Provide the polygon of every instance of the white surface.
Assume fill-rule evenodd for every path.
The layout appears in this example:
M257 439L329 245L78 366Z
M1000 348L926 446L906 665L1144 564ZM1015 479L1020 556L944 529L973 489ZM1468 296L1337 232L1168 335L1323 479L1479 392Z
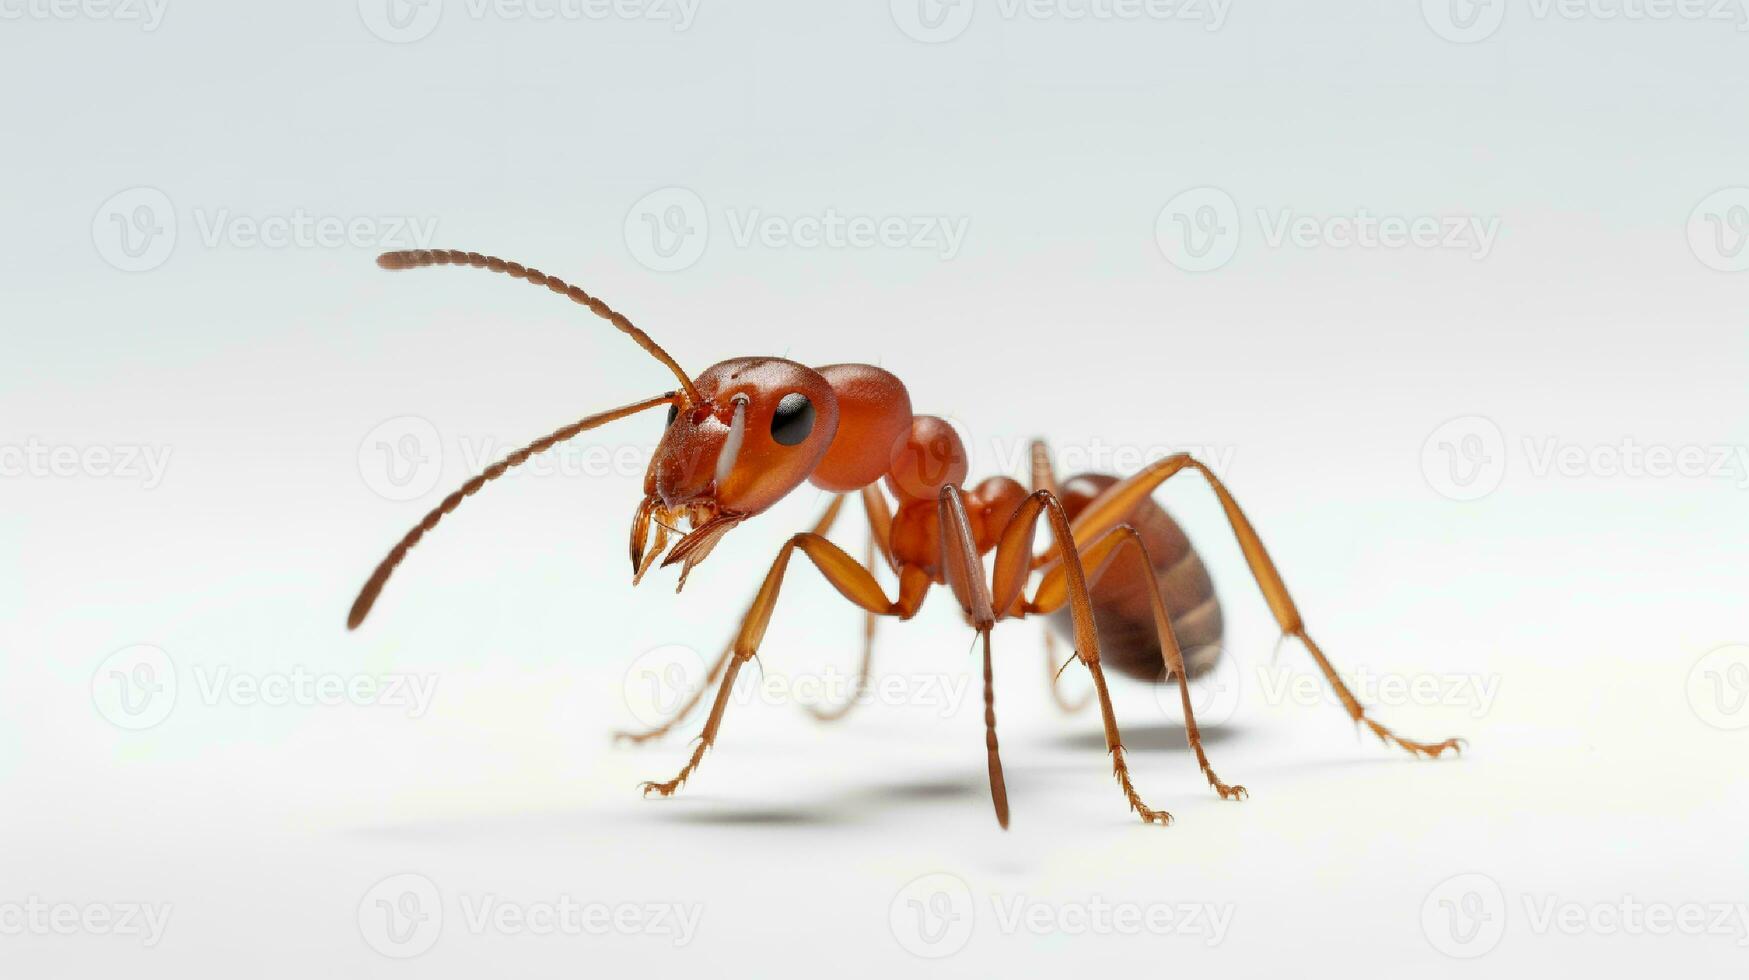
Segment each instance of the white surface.
M1137 969L1195 974L1520 975L1555 965L1600 976L1740 974L1747 948L1743 675L1744 625L1745 275L1707 268L1703 199L1749 181L1743 36L1730 24L1513 16L1476 45L1444 41L1410 4L1235 6L1222 27L1003 19L991 5L949 43L911 41L885 4L702 7L692 25L469 16L455 3L429 37L399 46L374 38L351 3L264 7L174 2L156 31L90 17L9 21L0 39L8 160L0 251L0 445L169 451L162 480L31 471L0 480L0 781L0 970L8 976L608 975L1006 975ZM916 623L883 627L877 667L915 693L823 729L783 697L734 704L718 747L676 800L641 801L635 784L677 770L698 720L662 746L613 748L608 732L634 722L648 651L675 643L714 653L781 540L821 505L806 492L730 536L677 598L662 574L630 591L623 543L639 477L581 470L513 478L472 500L412 555L363 631L341 628L353 592L386 546L477 463L574 418L660 390L662 372L581 311L475 272L379 273L370 246L267 247L202 235L297 215L438 221L439 245L495 251L574 279L633 316L695 373L720 357L780 351L803 361L877 360L907 379L917 406L964 423L982 475L1003 470L1034 434L1074 454L1207 446L1263 533L1320 642L1343 670L1439 692L1379 713L1406 736L1471 740L1463 759L1421 763L1355 735L1337 706L1280 695L1272 624L1205 489L1175 483L1162 493L1208 559L1229 613L1230 719L1208 731L1213 764L1253 798L1224 804L1199 779L1172 708L1128 681L1114 687L1140 792L1178 817L1162 830L1126 814L1089 711L1064 720L1046 700L1036 623L998 630L998 709L1015 825L999 833L988 802L971 636L937 594ZM1256 212L1461 216L1501 222L1486 259L1441 250L1269 247ZM775 681L840 676L854 664L859 618L798 563L761 660ZM959 252L737 245L730 221L777 214L784 230L825 212L970 221ZM677 905L698 919L686 945L658 932L534 936L470 922L487 897L499 904ZM1236 200L1244 231L1227 266L1192 276L1168 262L1154 229L1169 200L1207 185ZM436 682L425 714L382 704L266 705L205 683L388 674ZM116 726L111 655L139 643L165 651L178 685L152 728ZM641 200L680 187L710 209L693 265L668 273L638 234ZM87 911L143 902L171 910L160 939L14 927L32 899ZM139 186L161 193L177 220L174 250L117 258L111 196ZM1094 909L1214 908L1224 933L1104 935L1080 927ZM1622 476L1596 454L1628 444L1726 453L1724 476ZM378 440L423 431L443 455L406 500L385 500ZM442 918L390 942L378 899L395 897L421 875ZM1702 935L1650 935L1611 914L1624 903L1702 917ZM648 450L655 416L605 430L593 445ZM938 944L918 943L913 902L949 912ZM1576 468L1539 469L1547 446L1577 451ZM933 700L941 684L969 686L957 711ZM1456 484L1448 467L1480 458L1489 468ZM1309 675L1292 644L1277 668Z

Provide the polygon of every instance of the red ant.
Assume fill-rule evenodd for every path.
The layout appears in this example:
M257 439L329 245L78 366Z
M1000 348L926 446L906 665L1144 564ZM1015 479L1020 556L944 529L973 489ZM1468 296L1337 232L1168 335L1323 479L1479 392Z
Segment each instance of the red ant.
M668 423L647 473L629 537L634 584L655 564L681 564L678 587L731 528L764 511L806 482L836 495L812 531L795 534L782 546L733 639L710 672L718 691L692 757L672 780L643 783L643 791L669 796L693 773L718 733L739 669L754 657L768 627L791 556L799 549L846 599L865 610L867 621L859 684L866 681L875 617L912 618L934 585L947 585L982 643L987 765L996 818L1004 828L1010 819L993 709L990 629L1001 619L1051 614L1052 625L1073 637L1075 657L1090 670L1114 772L1131 807L1147 822L1169 823L1169 813L1148 807L1133 788L1103 668L1150 682L1178 682L1189 744L1208 783L1225 799L1244 798L1246 789L1219 780L1204 752L1184 679L1212 667L1222 629L1220 609L1203 565L1178 526L1150 498L1155 488L1182 471L1201 473L1219 500L1252 573L1284 635L1300 639L1350 715L1382 740L1427 758L1462 749L1457 738L1433 744L1403 740L1369 717L1310 636L1259 536L1216 474L1186 453L1165 457L1127 478L1088 474L1057 484L1043 444L1033 443L1033 489L1005 477L990 477L967 490L968 454L953 428L941 418L913 414L907 389L896 376L874 365L840 364L814 368L773 356L721 361L693 379L641 329L584 290L520 264L472 252L415 250L384 253L377 263L386 270L459 264L501 272L567 296L613 324L674 373L679 389L576 421L508 455L449 495L393 547L365 584L349 612L348 628L361 625L388 578L414 545L467 497L528 458L600 425L667 405ZM860 491L871 532L868 558L860 563L826 538L848 493ZM873 573L874 551L898 577L898 597L889 598ZM1035 527L1044 519L1052 544L1043 554L1033 554ZM697 702L697 696L664 726L628 737L640 741L664 733ZM690 526L666 552L668 536L684 519ZM1031 599L1023 590L1036 572L1041 576ZM983 560L994 552L989 578Z

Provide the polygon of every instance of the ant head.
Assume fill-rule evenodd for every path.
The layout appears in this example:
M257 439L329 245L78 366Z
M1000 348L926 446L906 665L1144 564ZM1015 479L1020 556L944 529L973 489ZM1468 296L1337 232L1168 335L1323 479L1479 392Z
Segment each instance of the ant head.
M632 523L631 554L636 582L663 551L669 534L683 518L692 524L662 562L684 562L679 583L733 525L766 509L810 476L831 442L838 426L838 403L831 386L821 373L780 358L744 358L721 362L693 380L668 353L630 320L581 288L527 266L480 253L457 250L416 250L383 253L377 264L391 271L454 264L506 274L570 299L611 323L671 372L680 387L674 391L576 421L510 454L448 496L390 550L357 596L348 617L348 628L356 628L368 615L384 585L411 548L467 497L528 458L600 425L667 404L670 420L645 479L645 496ZM654 524L654 548L646 548Z
M684 517L692 527L662 561L663 565L684 561L681 580L732 526L774 505L809 477L831 443L838 426L838 406L832 386L821 374L803 365L778 357L736 358L711 366L693 381L700 400L691 403L677 395L670 408L667 426L646 475L644 500L633 522L632 556L636 578L640 578L660 552L667 534ZM645 551L651 523L656 524L655 550Z

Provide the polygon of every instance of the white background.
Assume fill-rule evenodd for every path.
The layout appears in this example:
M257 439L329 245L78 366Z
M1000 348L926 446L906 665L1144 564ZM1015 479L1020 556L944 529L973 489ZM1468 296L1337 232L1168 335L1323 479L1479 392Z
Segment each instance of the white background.
M1745 490L1749 135L1742 125L1749 42L1734 3L1727 22L1654 8L1244 2L1200 6L801 3L555 7L320 3L105 6L3 0L0 373L0 969L10 976L578 975L994 975L1118 970L1440 976L1564 965L1596 975L1739 974L1749 950L1742 758L1749 739ZM1104 470L1184 446L1213 457L1264 535L1320 642L1343 671L1387 682L1379 717L1410 737L1470 739L1462 759L1420 762L1358 735L1333 703L1281 693L1309 662L1276 632L1205 487L1175 481L1161 492L1213 568L1230 627L1207 743L1216 769L1253 796L1226 804L1200 782L1173 703L1128 680L1113 689L1141 793L1178 822L1149 828L1124 810L1091 712L1063 718L1046 698L1037 623L998 629L997 704L1015 822L1002 834L990 813L971 635L938 594L915 622L883 627L876 666L902 693L823 728L784 695L738 699L705 766L673 801L642 801L635 784L676 771L698 719L662 745L614 748L672 644L714 654L783 539L824 503L808 489L731 535L677 598L667 572L630 589L624 536L659 417L631 419L476 497L413 553L362 631L342 628L354 590L397 535L489 458L585 414L666 389L662 370L586 312L480 272L383 273L370 260L412 228L570 277L631 315L694 372L730 355L879 362L906 380L917 407L962 423L980 476L1012 469L1031 436ZM768 682L842 678L855 662L860 617L798 563L760 660ZM263 704L248 685L391 675L436 684L423 713L360 694L340 704ZM1489 248L1333 246L1361 213L1492 227ZM965 229L958 248L814 243L810 221L832 215ZM565 901L608 906L619 930L536 936L470 917L488 900L519 912ZM1219 913L1136 935L1111 934L1109 909L1162 914L1191 906ZM100 914L143 903L170 910L157 942L102 926ZM655 904L698 916L685 944L638 914ZM353 226L354 241L273 234L305 219ZM1624 903L1701 926L1655 935ZM69 906L79 922L30 918L35 905ZM630 454L603 471L588 446ZM854 508L838 538L861 552Z

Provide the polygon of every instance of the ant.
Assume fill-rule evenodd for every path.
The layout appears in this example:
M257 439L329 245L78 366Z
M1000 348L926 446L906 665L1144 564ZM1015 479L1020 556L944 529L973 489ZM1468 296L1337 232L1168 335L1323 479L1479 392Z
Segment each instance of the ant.
M377 265L393 270L448 264L489 269L562 294L610 322L668 369L680 384L675 390L578 420L506 456L448 495L393 547L368 579L350 609L348 629L359 627L405 554L467 497L537 453L612 421L666 405L667 425L644 479L644 495L632 520L629 551L635 586L654 565L680 565L677 589L729 531L808 482L835 496L815 527L784 542L732 640L708 674L718 689L697 745L674 779L642 783L643 792L671 796L695 770L718 734L739 670L758 653L792 557L799 550L843 597L866 612L859 685L866 683L876 617L914 617L933 586L946 585L982 644L986 763L997 821L1007 828L1009 808L995 725L990 634L996 621L1039 614L1074 641L1074 655L1090 672L1113 770L1130 807L1147 823L1170 823L1170 813L1148 807L1133 786L1107 686L1105 667L1147 682L1178 682L1188 742L1207 781L1223 799L1243 799L1248 791L1220 780L1207 759L1184 680L1212 668L1222 628L1220 608L1203 565L1181 530L1150 497L1156 488L1179 473L1200 473L1217 496L1252 574L1281 630L1302 643L1354 722L1420 758L1462 751L1458 738L1430 744L1402 739L1369 716L1312 638L1258 534L1216 474L1189 454L1167 455L1131 476L1083 475L1058 484L1043 443L1032 444L1032 489L999 475L967 488L968 454L951 425L939 417L913 414L908 391L898 377L872 364L838 364L814 368L773 356L722 360L693 379L640 328L577 286L515 262L456 249L384 252ZM871 534L867 556L861 563L826 538L851 492L860 492ZM890 598L874 574L875 553L897 577L897 598ZM695 705L704 688L665 725L626 737L639 742L665 733ZM1034 555L1035 528L1043 520L1052 543ZM812 709L825 720L843 715L855 698L833 713ZM1024 590L1035 573L1040 577L1030 599Z

